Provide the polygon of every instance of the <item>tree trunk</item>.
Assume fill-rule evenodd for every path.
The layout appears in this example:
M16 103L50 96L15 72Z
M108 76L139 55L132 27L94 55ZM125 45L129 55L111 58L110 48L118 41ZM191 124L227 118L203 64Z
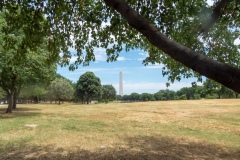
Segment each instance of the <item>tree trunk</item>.
M144 35L152 44L164 52L172 58L177 61L188 67L194 71L199 73L222 84L227 87L239 93L240 93L240 69L232 67L226 64L219 62L208 57L204 55L198 53L170 39L166 36L160 32L158 30L156 26L152 24L146 19L141 16L133 9L123 0L104 0L107 5L111 7L117 11L126 19L130 26L134 28Z
M87 104L89 104L89 99L87 97Z
M218 97L218 99L221 99L221 94L219 93L217 93Z
M239 94L236 92L235 93L235 96L237 99Z
M13 105L12 109L16 109L17 107L16 108L17 104L17 100L19 95L19 92L15 91L13 95Z
M60 101L59 99L58 105L60 105Z
M34 98L34 103L37 104L39 103L39 99L38 96L34 96L33 100Z
M13 103L13 101L14 93L9 93L11 94L8 94L7 98L8 96L8 107L6 113L12 113Z
M84 104L84 98L83 97L81 98L82 104Z

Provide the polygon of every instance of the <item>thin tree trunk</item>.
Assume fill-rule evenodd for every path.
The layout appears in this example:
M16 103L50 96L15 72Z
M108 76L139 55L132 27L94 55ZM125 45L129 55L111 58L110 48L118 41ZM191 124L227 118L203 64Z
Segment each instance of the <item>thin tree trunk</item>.
M14 93L9 93L11 94L8 94L7 98L8 96L8 107L6 113L12 113L13 103L13 97Z
M235 96L237 99L239 94L236 92L235 93Z
M12 109L16 109L17 107L16 108L17 104L17 101L19 93L20 92L15 91L13 95L13 105Z
M84 104L84 98L82 96L81 101L82 99L82 104Z
M149 21L141 16L123 0L104 0L107 5L111 7L117 11L126 19L130 26L134 28L144 35L152 44L164 52L172 58L177 61L188 67L194 71L199 73L222 84L227 87L239 93L240 93L240 69L232 67L226 64L219 62L208 57L204 55L198 53L170 39L159 31L155 25L150 23Z

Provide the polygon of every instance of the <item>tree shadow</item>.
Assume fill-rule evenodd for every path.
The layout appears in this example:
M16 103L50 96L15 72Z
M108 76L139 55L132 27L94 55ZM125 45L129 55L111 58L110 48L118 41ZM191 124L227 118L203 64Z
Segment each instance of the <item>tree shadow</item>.
M109 160L107 159L116 160L124 159L129 160L162 160L184 160L201 159L208 160L219 159L230 160L239 159L240 155L240 150L232 152L225 149L216 145L209 144L196 142L185 143L181 140L179 141L171 138L165 137L140 136L138 137L130 137L126 138L126 146L122 147L121 146L109 147L100 148L94 151L79 149L77 151L65 153L64 149L60 148L53 150L54 146L45 146L43 147L39 146L31 147L29 146L21 147L5 151L7 153L0 154L0 159L6 159L10 160L17 159L36 159L67 160L86 160L84 159L93 160Z
M23 107L17 108L12 110L12 113L5 113L7 109L7 106L3 106L5 107L1 107L0 110L0 119L7 118L12 118L26 116L36 116L40 114L38 111L42 109L37 108L33 108Z

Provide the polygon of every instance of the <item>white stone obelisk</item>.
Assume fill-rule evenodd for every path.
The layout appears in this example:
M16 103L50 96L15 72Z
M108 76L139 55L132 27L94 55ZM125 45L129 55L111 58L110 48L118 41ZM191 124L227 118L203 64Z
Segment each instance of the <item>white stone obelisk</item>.
M122 75L122 71L120 71L119 84L119 95L122 96L123 96L123 82Z

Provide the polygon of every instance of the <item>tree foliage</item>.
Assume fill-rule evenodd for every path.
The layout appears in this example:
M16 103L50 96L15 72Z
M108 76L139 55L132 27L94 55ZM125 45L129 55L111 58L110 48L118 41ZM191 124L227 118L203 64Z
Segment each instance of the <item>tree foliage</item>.
M73 99L74 89L71 85L66 79L62 78L56 78L55 80L51 82L50 89L50 97L51 95L53 99L58 101L60 106L60 101L69 100Z
M167 89L165 90L161 90L158 92L154 94L155 101L156 100L174 100L174 98L175 92Z
M106 103L110 101L114 101L116 98L116 93L117 93L115 88L111 85L103 85L102 88L102 94L101 101L107 102Z
M0 87L0 100L6 99L4 98L6 98L6 94L4 90ZM2 101L0 101L0 102L1 102Z
M8 24L8 17L10 13L7 11L0 13L0 21L2 22L0 25L0 41L2 45L0 47L0 63L1 61L0 70L0 85L6 93L8 97L8 107L7 112L11 114L12 108L16 108L16 101L19 94L22 86L28 83L37 83L35 82L47 83L50 81L56 70L56 61L49 63L50 53L43 42L47 41L38 41L39 44L33 47L30 45L28 45L29 37L26 35L24 26L13 26ZM16 16L20 14L20 10L16 10ZM37 39L38 35L35 35L35 39Z
M203 84L203 86L205 90L206 94L207 94L214 97L214 95L216 95L215 97L219 98L217 99L224 98L230 98L234 97L235 94L236 96L237 99L238 94L233 93L235 92L218 83L209 79L207 79Z
M92 72L87 72L83 74L82 74L77 82L76 87L76 96L83 102L85 102L86 101L88 105L92 100L97 100L101 97L102 93L102 87L100 79Z
M46 97L48 93L47 86L46 84L42 83L38 82L40 83L36 83L32 84L31 83L27 84L24 84L21 89L21 91L18 98L24 103L28 103L29 99L32 102L37 103L42 100L46 100Z
M128 51L135 48L140 48L147 52L148 56L143 62L144 64L155 63L160 63L164 65L163 71L163 75L168 76L169 81L173 82L182 78L196 77L198 81L202 80L201 74L237 91L240 92L240 70L233 67L239 67L239 52L236 45L233 45L234 39L239 38L240 16L239 8L240 4L239 0L225 1L227 0L216 0L213 6L208 6L205 0L187 0L183 1L169 0L144 1L134 0L107 0L85 1L81 0L61 1L50 0L46 1L12 0L14 1L2 1L2 8L8 11L8 24L15 27L24 26L24 32L26 36L31 38L25 38L27 46L38 40L31 35L39 33L39 40L48 34L48 47L52 54L52 59L58 57L59 51L64 52L61 61L63 65L69 64L71 55L68 47L75 47L77 60L74 64L70 64L70 69L77 68L78 64L88 65L90 61L95 61L94 48L99 47L106 48L107 61L115 61L122 50L125 49ZM18 16L18 8L21 8L20 14L24 16ZM47 21L44 21L43 15L46 17Z

